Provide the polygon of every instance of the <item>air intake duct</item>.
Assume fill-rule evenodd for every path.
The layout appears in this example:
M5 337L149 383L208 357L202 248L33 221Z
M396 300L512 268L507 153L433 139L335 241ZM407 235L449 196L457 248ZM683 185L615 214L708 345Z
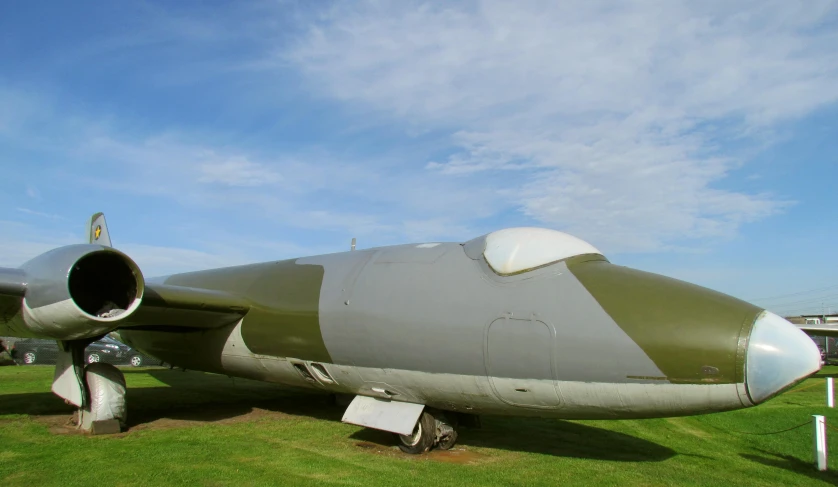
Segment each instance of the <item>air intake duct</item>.
M26 327L35 335L64 340L90 338L110 332L138 308L142 300L144 289L144 279L138 267L129 257L113 248L85 244L61 247L41 255L23 265L22 269L26 274L27 283L23 306L23 317Z

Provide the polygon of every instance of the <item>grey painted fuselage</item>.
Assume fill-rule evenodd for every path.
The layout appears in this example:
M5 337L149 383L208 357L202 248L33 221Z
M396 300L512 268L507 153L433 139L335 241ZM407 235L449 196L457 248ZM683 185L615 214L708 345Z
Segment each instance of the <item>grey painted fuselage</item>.
M119 332L127 342L174 365L335 392L382 397L463 412L548 416L566 418L619 418L669 416L718 411L751 406L742 381L713 382L712 377L691 383L673 382L607 312L562 261L510 277L496 274L480 256L469 256L462 244L420 244L342 253L297 259L295 265L323 267L316 314L320 333L330 361L305 356L306 345L301 343L300 356L253 353L254 343L247 343L249 314L232 327L183 333L126 329ZM199 287L207 283L207 273L170 277L166 282ZM314 382L300 374L300 365L311 371L312 363L320 364L331 377L310 374ZM284 335L281 323L272 331L278 339ZM236 270L227 270L228 279L236 280Z

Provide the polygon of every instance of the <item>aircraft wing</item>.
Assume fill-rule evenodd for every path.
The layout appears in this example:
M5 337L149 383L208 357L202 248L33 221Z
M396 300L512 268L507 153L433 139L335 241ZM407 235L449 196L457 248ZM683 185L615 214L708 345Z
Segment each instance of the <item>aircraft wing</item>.
M129 328L133 327L161 329L172 328L176 329L191 328L213 328L238 321L249 310L249 305L241 298L231 294L219 291L161 284L155 284L144 282L145 289L140 307L130 316L120 322L119 328ZM89 243L111 248L112 244L110 234L104 214L100 212L93 215L88 223L89 235Z
M22 270L10 268L0 268L0 296L15 297L22 297L24 294L26 289L25 274Z
M180 329L187 328L215 328L236 322L247 313L250 307L246 300L234 295L219 291L161 284L147 284L140 308L120 324L119 328L145 328L163 331L168 328Z
M838 337L838 325L834 325L824 324L814 325L809 324L805 325L796 325L810 336L819 336Z
M66 308L61 309L61 292L67 289L67 283L56 282L52 287L36 280L29 283L30 278L23 270L0 268L0 335L15 336L37 336L47 328L57 326L69 331L70 327L82 327L104 325L109 330L130 328L151 329L161 331L184 331L190 329L203 329L219 327L237 322L249 311L250 305L246 300L233 294L212 290L170 285L145 283L142 297L137 306L120 316L106 317L108 323L96 323L94 317L99 318L104 315L80 316ZM46 335L57 336L47 331ZM78 307L84 303L75 302ZM56 301L45 305L46 301Z
M250 305L247 300L234 294L215 290L171 285L145 281L139 268L128 256L112 247L104 215L97 214L90 220L90 243L60 247L30 260L18 269L0 268L0 335L28 337L50 337L66 340L72 340L97 336L119 329L138 328L162 331L180 331L221 327L238 321L248 312Z
M26 290L25 275L22 270L16 269L0 268L0 324L10 319L20 310L21 302Z

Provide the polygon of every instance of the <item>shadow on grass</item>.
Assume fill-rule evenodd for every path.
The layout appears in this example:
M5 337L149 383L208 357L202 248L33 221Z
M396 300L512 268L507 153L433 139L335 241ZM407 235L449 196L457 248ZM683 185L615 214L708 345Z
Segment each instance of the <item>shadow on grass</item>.
M71 415L74 410L74 407L64 403L62 399L51 393L23 393L21 394L4 394L0 403L0 415L19 414L24 414L32 416L37 416L65 414Z
M829 377L838 377L838 364L835 360L831 360L821 368L818 372L811 376L812 377L822 378Z
M653 442L610 430L565 421L527 418L488 417L483 420L483 427L479 429L461 429L458 444L463 445L542 454L560 457L632 462L657 462L666 460L678 454L673 450ZM351 437L357 440L387 446L395 444L392 433L369 429L365 429L354 433Z
M129 389L128 398L130 407L129 426L153 421L161 418L211 422L243 415L257 409L324 420L340 420L342 411L335 409L332 397L328 394L247 379L234 378L218 375L172 369L152 369L135 373L145 373L164 383L170 387L145 389L139 388ZM136 371L123 371L131 374Z
M342 412L334 407L330 396L280 386L272 384L197 372L186 372L164 369L140 370L122 369L124 375L142 374L149 375L162 382L169 387L129 387L126 396L128 404L128 429L162 419L205 422L215 422L244 416L258 409L292 415L301 415L324 420L340 420ZM75 410L74 406L65 404L62 399L49 392L4 394L0 403L0 415L13 414L26 414L34 417L66 414L70 416Z
M757 450L764 456L749 454L740 454L740 456L748 460L768 466L779 468L803 475L835 485L838 485L838 474L832 471L828 471L822 472L815 469L814 462L806 462L792 456L778 454L762 450Z
M143 374L153 377L169 387L128 387L128 429L149 425L159 420L190 421L209 423L245 417L256 409L335 422L340 422L345 407L336 406L330 396L268 383L186 371L162 369L122 369L130 383L132 374ZM675 451L655 443L625 434L595 427L563 421L527 418L485 417L482 429L462 429L459 443L463 445L537 453L562 457L634 462L650 462L663 461L676 455ZM75 409L50 392L2 395L0 414L26 414L36 418L40 416L71 415ZM370 429L363 429L351 435L353 439L390 446L395 444L392 434Z
M343 412L335 407L330 397L326 395L301 395L285 393L277 394L273 398L261 395L230 394L198 396L170 387L156 387L130 390L126 397L129 405L128 429L162 419L204 422L211 423L244 416L257 409L291 415L302 416L331 421L340 421ZM38 416L71 415L75 410L74 406L65 404L61 399L51 393L25 393L19 394L3 395L0 407L0 415L24 414L37 418Z

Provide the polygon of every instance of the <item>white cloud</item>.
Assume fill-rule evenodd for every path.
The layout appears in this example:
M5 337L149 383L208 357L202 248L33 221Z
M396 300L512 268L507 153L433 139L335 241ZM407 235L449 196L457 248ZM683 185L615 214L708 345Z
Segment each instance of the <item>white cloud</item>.
M131 257L139 266L145 276L149 277L245 264L262 261L292 258L344 249L327 248L320 246L308 247L282 241L263 241L253 238L229 233L222 229L216 229L211 241L206 242L205 248L198 250L176 245L153 245L128 242L121 245L117 240L117 248ZM18 267L27 261L50 250L67 245L83 243L82 235L75 235L27 223L0 220L0 267Z
M197 180L202 183L213 183L224 184L232 186L245 186L250 187L257 186L270 185L281 181L282 177L278 173L267 168L260 164L254 163L245 159L233 159L217 163L209 163L201 165L201 170L202 176Z
M219 254L184 248L129 243L119 248L135 261L146 277L150 277L164 275L245 264L251 262L240 254Z
M146 277L207 269L247 263L249 261L241 255L231 254L218 254L183 248L137 244L127 244L119 248L137 262ZM27 261L50 250L67 245L81 243L82 239L69 236L59 236L26 224L0 221L0 227L3 231L0 241L0 267L18 267Z
M19 207L15 209L19 212L29 215L55 220L64 220L64 217L54 214L42 212L37 211L26 208Z
M448 158L428 162L426 168L466 186L498 174L507 180L497 187L507 204L548 225L576 233L611 251L657 251L685 239L725 238L735 234L741 224L770 216L790 204L779 196L720 189L717 184L745 161L724 149L726 142L754 137L838 99L838 31L827 26L836 16L835 2L620 2L480 2L440 6L402 2L342 3L311 28L282 59L299 68L322 93L425 129L447 131L455 149Z
M190 218L228 222L244 214L265 222L248 228L259 238L273 238L273 227L301 229L325 239L357 236L372 245L418 240L463 240L500 226L536 222L575 233L608 251L653 251L691 246L736 234L742 224L776 214L790 204L781 195L737 190L726 178L787 122L838 99L838 32L821 24L835 15L834 2L779 3L638 2L481 2L433 5L404 2L344 3L323 15L288 44L296 31L290 26L279 35L266 3L257 19L248 8L234 15L190 17L185 28L150 21L151 31L115 41L101 39L73 59L120 59L121 45L154 53L156 39L198 64L215 59L211 42L247 38L241 61L249 69L230 69L219 83L260 80L282 94L229 92L229 104L243 117L241 102L287 103L293 96L291 69L302 71L304 88L344 104L324 111L353 126L340 135L330 133L312 143L290 140L274 127L260 136L235 133L235 124L155 133L136 129L148 126L123 117L74 112L80 106L0 87L0 100L10 102L0 117L0 134L39 151L54 151L53 172L79 186L112 191L114 199L142 197L148 212L173 204ZM407 148L381 139L400 130L414 138ZM168 64L160 66L160 77L183 70L198 78L204 73ZM294 11L282 21L311 21L310 12ZM310 108L298 97L282 111ZM738 154L726 149L735 138ZM178 127L165 120L157 126Z
M80 242L80 237L64 234L58 234L45 232L41 229L28 224L16 222L0 220L0 267L17 267L29 260L49 250L62 246Z
M213 139L213 135L193 133L134 134L95 119L60 126L61 139L68 141L59 148L60 154L71 154L75 170L65 156L66 178L73 179L73 186L94 188L145 198L148 204L160 205L162 197L188 208L215 211L221 210L261 218L268 227L279 224L308 230L329 231L363 238L371 245L402 242L406 239L453 238L472 238L475 233L467 223L469 219L486 217L502 206L494 189L476 183L465 187L441 175L407 168L399 158L370 157L360 161L335 156L322 149L278 154L247 148L230 147ZM420 229L433 230L425 235Z

